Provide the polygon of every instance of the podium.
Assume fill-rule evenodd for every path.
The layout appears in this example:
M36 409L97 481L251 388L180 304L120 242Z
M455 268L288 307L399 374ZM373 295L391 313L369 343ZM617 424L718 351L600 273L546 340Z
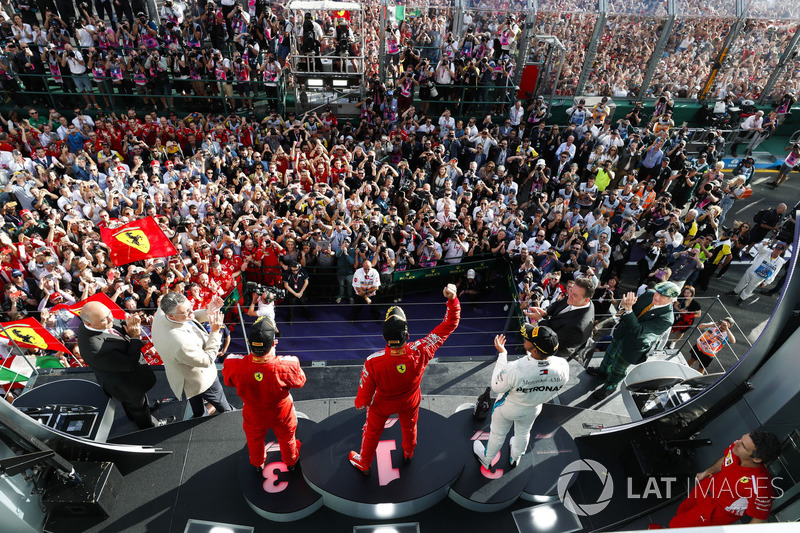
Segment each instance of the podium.
M267 455L264 467L260 475L250 463L247 445L237 455L237 473L244 497L250 507L259 515L275 522L288 522L302 519L310 515L322 506L322 497L310 487L303 477L303 461L300 462L294 471L289 472L286 464L281 461L280 450L273 431L269 430L265 440ZM299 417L296 438L303 442L301 449L301 460L306 450L305 442L313 442L317 423Z
M577 448L572 438L561 425L575 415L576 409L546 403L531 430L530 446L515 469L509 469L509 442L514 432L509 432L491 470L484 468L472 454L473 440L487 441L489 435L490 419L475 421L471 410L458 412L446 418L426 409L419 409L418 441L412 462L406 465L403 460L401 428L397 417L387 419L368 477L349 464L348 455L351 450L359 451L366 412L350 408L316 423L302 418L298 419L297 438L302 441L298 467L291 473L281 461L279 448L272 432L267 435L267 460L260 476L250 464L246 447L240 451L237 462L239 480L247 503L261 516L279 522L298 520L311 514L323 505L342 514L356 518L385 520L401 518L422 512L448 497L465 508L484 513L499 511L511 505L520 498L536 502L545 502L558 498L557 486L561 473L567 465L579 459Z
M371 476L366 476L349 464L348 451L360 449L362 430L366 417L366 412L351 408L319 422L314 441L302 444L301 459L304 477L312 488L321 494L325 506L349 516L370 519L393 519L418 513L434 505L446 497L451 486L461 474L468 450L460 444L451 420L425 409L420 409L418 423L418 442L411 464L404 464L400 423L396 417L387 420L371 469Z

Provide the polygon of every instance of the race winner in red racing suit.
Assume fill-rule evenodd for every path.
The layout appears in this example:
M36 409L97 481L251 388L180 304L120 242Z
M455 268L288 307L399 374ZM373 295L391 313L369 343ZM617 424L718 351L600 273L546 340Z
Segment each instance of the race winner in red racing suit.
M251 464L258 470L262 468L266 459L265 438L268 431L272 427L279 443L282 460L291 471L298 461L300 442L295 439L297 420L289 389L302 387L307 380L296 356L276 356L275 351L275 325L269 317L260 317L247 334L252 353L248 355L230 355L224 360L223 375L225 384L236 388L238 396L243 399L243 427L246 437Z
M388 310L383 327L383 335L388 344L385 349L370 356L365 361L355 402L356 409L368 409L364 427L360 453L349 452L350 463L367 476L386 421L393 414L397 413L402 430L402 444L405 463L410 462L416 446L418 413L421 398L420 383L425 369L437 350L457 327L460 320L460 308L455 285L449 284L444 290L444 295L447 299L447 308L443 322L424 338L407 344L407 324L404 312L400 307L392 307Z

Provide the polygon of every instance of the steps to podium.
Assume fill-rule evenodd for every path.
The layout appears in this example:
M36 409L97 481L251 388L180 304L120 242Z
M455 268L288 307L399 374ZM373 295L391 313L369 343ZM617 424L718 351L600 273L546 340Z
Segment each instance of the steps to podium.
M266 438L267 456L263 472L259 475L250 463L246 445L238 454L237 461L237 472L243 495L251 508L261 516L276 522L288 522L298 520L310 515L323 505L322 496L310 488L303 476L303 461L306 450L305 442L314 441L317 424L307 419L299 418L296 436L303 444L298 467L290 473L285 464L281 461L280 450L273 431L269 431Z
M354 517L370 519L394 519L418 513L434 505L446 497L451 486L461 473L469 452L452 421L428 410L419 409L418 440L413 460L408 466L403 461L401 430L398 418L389 418L383 433L368 477L356 470L348 461L349 450L359 451L366 413L352 408L329 417L317 425L314 439L303 443L301 461L305 478L311 487L321 494L325 505L338 512Z
M479 512L492 512L502 510L516 501L532 477L532 461L530 452L525 454L516 468L511 470L509 460L510 451L509 443L514 431L509 432L499 453L494 459L492 470L488 470L482 466L472 452L473 441L480 440L486 445L489 436L490 424L490 417L480 421L475 419L471 410L463 410L448 417L453 423L458 434L460 446L469 452L461 477L452 485L449 496L452 500L465 508Z

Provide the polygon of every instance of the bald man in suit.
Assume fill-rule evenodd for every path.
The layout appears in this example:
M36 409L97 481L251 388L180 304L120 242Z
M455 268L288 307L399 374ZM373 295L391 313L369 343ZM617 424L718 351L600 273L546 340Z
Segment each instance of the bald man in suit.
M141 351L143 345L140 328L141 320L137 315L127 315L124 330L116 329L111 311L101 302L89 302L81 308L82 323L79 328L77 337L81 355L84 360L95 373L97 380L107 395L119 401L129 419L141 429L164 425L167 421L155 418L151 413L146 393L152 388L156 381L154 372L144 361Z

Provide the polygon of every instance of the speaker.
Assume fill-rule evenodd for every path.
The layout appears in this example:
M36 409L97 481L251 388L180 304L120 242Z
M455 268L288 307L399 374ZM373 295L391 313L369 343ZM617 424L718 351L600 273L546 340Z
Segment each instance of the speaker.
M71 485L60 478L53 478L45 491L42 502L47 511L56 515L85 516L94 516L109 517L121 490L124 478L112 462L77 462L73 464L77 473L82 478L82 482Z

